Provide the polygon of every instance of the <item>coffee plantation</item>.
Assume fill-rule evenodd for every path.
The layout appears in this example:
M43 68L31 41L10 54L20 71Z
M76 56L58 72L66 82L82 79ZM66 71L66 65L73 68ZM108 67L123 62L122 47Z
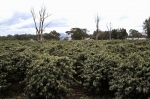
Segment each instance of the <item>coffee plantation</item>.
M75 92L75 90L80 89L82 95L91 95L95 96L104 97L107 99L146 99L150 98L150 40L109 40L87 41L82 40L78 41L42 41L0 41L0 99L6 99L15 96L19 94L23 94L29 99L73 99L73 97L77 96L79 92Z

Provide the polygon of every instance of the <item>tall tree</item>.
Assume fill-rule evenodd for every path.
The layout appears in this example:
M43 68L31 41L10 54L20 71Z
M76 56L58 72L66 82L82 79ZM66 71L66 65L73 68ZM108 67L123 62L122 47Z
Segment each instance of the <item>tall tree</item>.
M111 21L109 25L107 24L106 26L108 30L109 34L109 39L111 40L112 27Z
M100 34L99 33L99 26L100 16L99 18L98 13L95 18L96 28L97 36L96 34L96 39L97 41Z
M96 37L97 35L97 41L98 40L108 40L109 38L109 31L101 31L97 32L99 33L98 37L97 34L97 33L95 30L93 33L93 39L95 39Z
M134 29L130 29L129 32L129 37L136 38L138 38L143 37L141 33L138 33L140 32Z
M118 34L117 29L113 29L112 32L111 36L113 40L114 39L118 39L119 38Z
M143 29L147 35L148 38L150 38L150 17L144 21L143 24Z
M49 33L44 33L43 35L44 39L50 40L54 39L52 40L59 40L60 38L60 34L54 30Z
M51 14L47 13L46 12L46 8L43 4L39 12L39 17L37 16L35 12L33 7L31 8L31 12L33 19L36 31L37 39L37 40L41 40L44 38L42 36L43 32L45 29L51 22L50 22L44 26L45 19L51 16ZM39 20L39 22L37 22L37 17ZM36 24L39 23L39 25Z
M88 33L87 35L88 30L87 29L73 28L69 31L66 31L67 34L72 36L70 37L74 40L80 40L86 38L84 37L88 37Z
M126 39L128 35L126 31L126 29L122 28L120 29L113 29L111 35L113 40L114 39Z
M49 33L53 36L54 39L59 40L60 38L60 34L54 30Z

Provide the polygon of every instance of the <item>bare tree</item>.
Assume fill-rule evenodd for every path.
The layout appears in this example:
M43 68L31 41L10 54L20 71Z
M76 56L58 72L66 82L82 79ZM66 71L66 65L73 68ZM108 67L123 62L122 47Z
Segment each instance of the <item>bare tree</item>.
M37 40L41 40L44 38L42 37L43 31L45 31L45 28L52 22L50 22L44 26L45 19L52 15L53 14L50 14L46 13L46 8L43 4L42 6L38 14L39 14L39 17L37 16L35 12L33 7L31 8L31 12L33 19L36 31L37 39ZM37 25L37 17L39 21L38 24L40 25Z
M108 30L109 34L109 39L111 40L112 27L111 21L109 25L107 24L106 26Z
M100 16L99 18L98 13L96 17L95 17L96 29L97 35L96 36L96 40L98 40L99 34L99 26Z

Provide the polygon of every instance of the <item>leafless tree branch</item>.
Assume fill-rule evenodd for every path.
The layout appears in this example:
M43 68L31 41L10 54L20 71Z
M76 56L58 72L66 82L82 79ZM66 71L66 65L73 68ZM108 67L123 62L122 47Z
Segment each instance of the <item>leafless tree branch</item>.
M38 37L37 38L38 40L42 40L43 37L42 36L43 32L45 29L51 22L48 24L44 26L45 19L51 16L53 14L50 14L46 13L46 8L43 4L42 6L38 14L39 14L39 19L38 17L39 23L38 27L37 24L36 20L37 16L36 15L33 7L31 8L31 12L33 19L36 31L36 33Z

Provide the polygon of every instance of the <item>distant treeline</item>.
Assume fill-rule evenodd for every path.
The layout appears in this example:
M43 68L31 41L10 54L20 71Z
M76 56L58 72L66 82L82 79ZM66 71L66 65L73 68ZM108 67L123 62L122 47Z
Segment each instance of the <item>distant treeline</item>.
M66 34L71 35L72 40L82 40L87 38L90 39L96 39L97 37L97 40L106 40L110 39L110 34L111 32L111 39L119 39L134 38L147 38L147 36L142 34L143 33L139 33L137 30L131 29L129 34L125 31L127 30L123 28L119 29L113 29L110 33L110 31L99 31L99 32L98 34L95 30L93 33L94 34L88 34L86 31L88 30L84 29L77 28L73 28L69 31L66 31ZM29 34L16 34L14 35L0 36L0 40L37 40L38 36L39 35ZM45 33L42 35L42 39L49 40L59 40L61 39L60 34L61 33L59 33L54 30L49 33ZM67 40L68 38L69 37L64 37L64 40Z
M31 34L16 34L14 35L10 35L4 36L0 36L0 40L32 40L30 39L36 40L36 37L38 36Z
M0 40L37 40L37 35L31 34L17 34L13 35L1 36L0 35ZM47 40L53 40L51 39L55 40L59 40L60 38L60 34L55 31L51 31L50 33L45 33L43 34L43 38Z

